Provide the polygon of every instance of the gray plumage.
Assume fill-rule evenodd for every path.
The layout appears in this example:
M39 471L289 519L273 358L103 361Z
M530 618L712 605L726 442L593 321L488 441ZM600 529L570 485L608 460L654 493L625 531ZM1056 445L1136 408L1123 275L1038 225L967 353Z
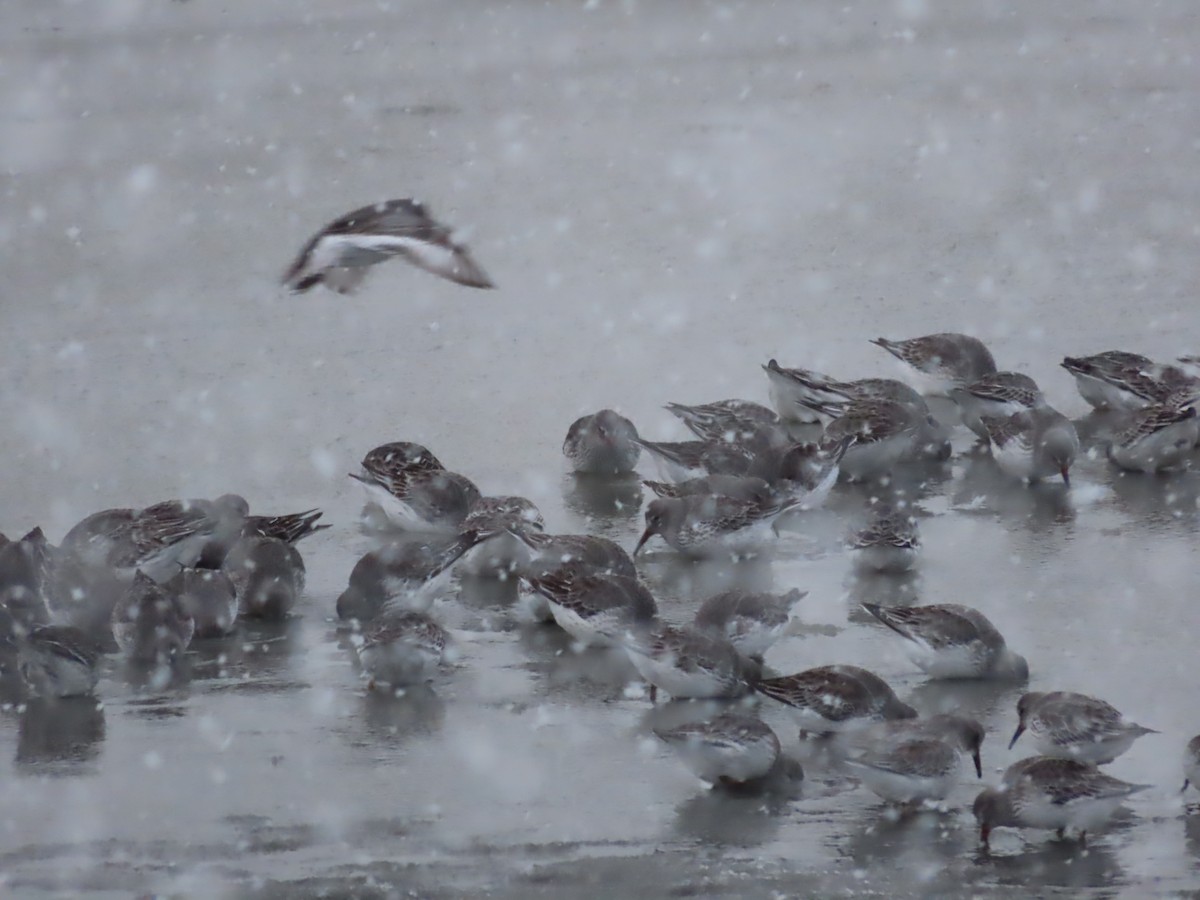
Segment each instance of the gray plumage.
M1161 471L1186 466L1200 436L1200 422L1195 408L1189 406L1180 408L1156 404L1150 404L1133 413L1132 421L1112 439L1108 449L1109 458L1123 469L1151 474Z
M804 500L786 500L763 504L715 495L694 495L680 498L659 498L649 504L645 513L645 529L634 550L635 556L652 536L659 535L673 549L690 556L702 556L729 551L736 555L754 552L770 537L774 536L774 525L782 515L804 506Z
M992 354L980 340L968 335L956 333L938 333L904 340L876 339L870 342L884 349L912 368L919 377L922 393L947 396L952 388L970 384L997 370Z
M651 687L651 700L655 699L658 690L663 690L674 699L737 698L751 691L759 675L759 667L741 655L730 642L693 628L675 626L663 623L648 631L639 629L626 634L621 642L634 666Z
M139 570L126 594L115 606L112 613L112 631L117 644L128 661L137 665L171 666L179 662L190 643L195 629L194 620L187 612L177 596Z
M877 572L906 572L913 568L920 546L920 542L915 518L906 511L897 509L885 503L873 506L868 524L849 535L848 546L857 556L856 562L862 568Z
M1004 419L995 419L984 417L980 420L988 438L993 458L1000 469L1010 476L1031 483L1059 474L1069 486L1069 470L1079 453L1080 443L1075 427L1067 417L1045 404L1018 412Z
M585 474L614 475L632 472L641 454L641 448L637 442L638 434L637 429L631 421L610 409L603 409L595 413L583 416L573 422L568 430L562 449L574 472Z
M183 568L163 586L165 591L175 597L184 613L192 618L195 626L194 638L212 638L228 635L236 629L239 607L237 592L232 581L226 573L218 569Z
M86 696L94 693L99 677L99 665L103 650L99 643L80 630L71 626L44 625L35 627L18 640L18 664L22 679L37 696L50 697Z
M739 652L746 656L761 659L769 648L785 634L790 625L793 607L809 593L795 588L783 594L735 589L716 594L702 602L693 619L693 626L729 640Z
M910 657L916 665L933 678L952 679L997 679L1022 681L1028 678L1028 665L1024 658L1009 649L1003 636L980 611L958 604L942 604L908 607L885 607L864 603L863 608L883 624L906 639Z
M179 566L195 565L210 542L230 543L243 527L249 506L241 496L229 494L214 500L175 500L162 502L143 509L110 509L90 515L73 527L62 540L61 549L76 555L86 564L107 567L127 579L131 579L138 569L156 581L164 581L173 576Z
M448 641L448 635L444 628L425 614L411 611L405 611L382 616L364 632L362 644L358 647L357 654L364 673L370 678L369 687L373 688L380 684L395 688L424 683L432 678L443 661Z
M282 620L297 602L305 587L305 567L301 555L293 545L276 538L251 536L240 538L231 548L221 568L234 586L238 597L240 617Z
M1080 839L1085 839L1087 831L1107 822L1126 798L1151 786L1128 783L1110 776L1093 765L1072 760L1032 756L1013 764L1005 771L1000 788L984 789L974 800L973 812L980 829L980 840L987 845L993 827L1008 827L1054 829L1061 838L1069 827L1080 831Z
M1085 762L1099 765L1110 762L1128 750L1138 738L1155 731L1127 720L1117 709L1102 700L1078 692L1028 692L1018 700L1017 709L1019 721L1010 743L1010 749L1028 729L1039 753L1048 756Z
M791 675L760 680L756 686L758 692L790 707L802 731L820 733L836 732L861 727L881 720L914 717L918 714L912 707L899 700L890 686L874 673L856 666L834 665L815 668Z
M526 576L525 580L532 589L547 599L552 615L557 624L583 645L610 645L622 639L629 631L648 626L657 618L658 610L653 595L635 578L621 575L597 573L581 562L565 564L551 572Z
M341 620L372 621L388 606L422 612L427 611L436 598L449 587L451 566L476 543L473 537L457 536L452 538L427 542L406 541L391 544L366 554L357 561L350 574L347 587L336 600L336 613Z

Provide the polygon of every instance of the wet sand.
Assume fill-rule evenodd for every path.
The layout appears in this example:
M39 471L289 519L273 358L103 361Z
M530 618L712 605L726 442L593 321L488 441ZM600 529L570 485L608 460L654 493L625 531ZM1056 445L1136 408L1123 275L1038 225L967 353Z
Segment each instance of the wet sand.
M1084 690L1158 729L1109 767L1119 778L1156 784L1085 850L1035 834L998 833L990 857L978 853L965 782L944 813L886 822L873 795L814 766L799 798L713 795L649 737L650 703L625 691L627 669L602 653L577 654L553 632L506 629L483 585L451 608L463 656L453 674L396 702L365 695L332 607L367 539L356 526L362 498L345 474L377 443L417 439L488 491L528 495L555 531L594 530L632 547L640 525L637 484L596 485L564 476L559 444L578 414L615 405L654 438L682 434L661 403L737 396L766 401L766 359L852 376L896 373L868 338L961 329L986 340L1002 366L1029 372L1070 416L1087 413L1059 359L1117 347L1163 358L1197 350L1197 13L1190 3L898 4L880 10L833 4L336 4L170 2L52 5L21 0L0 8L0 242L5 258L0 526L11 537L41 523L53 541L91 510L238 490L263 512L323 507L336 527L304 543L310 587L293 620L192 650L190 684L164 693L136 687L111 663L94 704L0 710L0 892L16 897L155 892L198 897L816 895L1147 896L1200 889L1200 827L1178 798L1182 744L1197 731L1191 641L1199 477L1122 478L1097 454L1078 463L1071 488L1017 489L974 456L925 474L920 572L911 579L855 581L839 539L864 503L860 489L839 487L827 509L791 524L770 562L692 567L657 549L642 567L668 618L686 619L698 596L727 583L805 588L804 633L774 648L767 661L783 672L836 661L870 666L923 712L959 705L986 723L985 779L1030 750L1006 751L1018 688L927 683L857 602L966 602L984 610L1032 664L1031 688ZM358 296L284 295L275 282L293 253L321 223L363 202L411 193L442 218L471 229L470 245L501 289L472 293L396 263L378 268ZM789 748L795 728L767 709Z

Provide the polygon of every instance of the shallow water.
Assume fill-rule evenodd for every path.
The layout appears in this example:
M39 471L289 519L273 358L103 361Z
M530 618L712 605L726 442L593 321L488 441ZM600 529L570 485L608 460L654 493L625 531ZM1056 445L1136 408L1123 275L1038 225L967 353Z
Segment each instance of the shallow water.
M633 546L640 520L637 482L603 485L563 476L558 444L575 416L611 404L654 438L681 435L662 402L767 397L760 365L771 357L848 376L895 373L867 338L963 329L986 339L1002 366L1030 372L1069 415L1086 413L1059 358L1117 347L1164 358L1197 350L1196 58L1200 16L1189 2L844 5L371 3L215 5L206 1L52 5L21 0L0 7L0 244L5 250L0 526L10 537L41 523L52 540L93 509L240 491L262 512L322 507L335 527L303 543L310 587L293 620L192 650L188 683L165 691L131 684L113 663L94 703L4 708L0 723L0 885L6 895L173 893L191 896L565 896L933 894L1147 896L1200 889L1200 816L1185 816L1178 793L1182 744L1196 731L1191 636L1199 476L1119 477L1099 455L1078 463L1071 487L1016 488L973 455L921 474L921 568L910 578L854 580L839 539L864 504L860 488L838 488L826 509L790 523L771 561L684 566L657 544L641 566L668 616L683 620L697 597L725 584L806 588L801 631L767 658L781 672L837 661L871 666L924 712L960 705L986 723L986 779L1029 750L1006 751L1018 688L925 683L886 631L866 621L857 602L967 602L985 611L1032 664L1032 688L1086 690L1158 730L1109 767L1118 777L1155 784L1087 848L1005 831L980 855L967 808L977 785L963 783L946 812L891 822L871 795L813 765L800 797L732 797L705 791L647 732L653 711L611 655L576 652L553 631L505 628L496 586L473 584L451 614L462 653L456 672L395 702L365 695L332 617L333 601L368 542L355 525L362 500L345 474L376 443L417 439L488 492L523 493L539 504L552 530L592 530ZM424 197L439 217L474 229L470 244L501 290L474 294L397 264L380 267L357 297L284 296L273 283L294 251L320 223L362 202L405 193ZM767 709L789 747L795 729Z

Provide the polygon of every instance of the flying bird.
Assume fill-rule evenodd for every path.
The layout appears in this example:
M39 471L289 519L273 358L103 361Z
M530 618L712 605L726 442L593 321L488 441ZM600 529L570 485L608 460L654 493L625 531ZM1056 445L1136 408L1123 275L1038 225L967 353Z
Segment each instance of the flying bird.
M293 292L302 293L321 283L338 293L347 294L357 289L365 277L368 267L397 256L431 273L469 287L494 288L493 282L449 228L436 221L424 205L411 199L396 199L366 206L347 213L326 225L308 241L285 273L282 280Z

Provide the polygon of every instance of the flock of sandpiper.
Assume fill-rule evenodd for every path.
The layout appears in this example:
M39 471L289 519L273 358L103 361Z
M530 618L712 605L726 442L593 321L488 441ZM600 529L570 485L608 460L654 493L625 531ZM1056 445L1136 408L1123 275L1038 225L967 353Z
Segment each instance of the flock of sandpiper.
M782 516L819 506L840 478L877 485L868 523L849 540L859 566L882 573L911 570L919 552L918 530L902 496L889 489L892 473L912 460L949 458L953 429L968 427L1014 483L1069 477L1081 444L1072 422L1049 404L1036 383L1023 373L999 371L985 344L967 335L943 333L876 344L906 364L910 382L873 378L847 381L770 361L765 367L774 409L742 399L668 407L696 437L694 441L660 442L643 439L631 421L608 409L581 418L569 427L562 449L574 472L593 478L629 475L644 452L656 463L662 480L643 482L656 496L645 508L645 530L631 553L599 535L547 533L539 509L522 496L487 496L417 443L391 442L367 452L356 475L391 534L355 564L335 612L353 631L356 660L370 689L400 691L435 677L453 641L431 611L458 573L521 581L521 615L558 625L581 647L608 646L623 651L650 689L678 699L763 697L792 712L803 736L831 747L839 765L884 799L897 804L940 803L960 780L965 755L982 778L980 723L952 713L921 718L875 673L839 664L781 676L769 671L763 657L790 629L800 590L779 594L733 590L702 600L688 625L664 622L633 561L653 537L687 557L752 556L770 541ZM87 516L53 546L38 529L16 541L0 537L0 668L42 698L67 698L95 692L102 657L114 647L128 663L158 672L164 685L193 639L230 634L243 617L283 618L304 591L304 564L296 542L322 528L319 511L253 516L243 498L231 494L212 500L168 501L141 509L112 509ZM1085 832L1104 823L1129 795L1145 787L1116 779L1100 769L1149 731L1098 698L1060 691L1022 695L1010 747L1028 730L1038 755L1016 763L973 803L983 842L996 825ZM1124 469L1153 473L1185 465L1199 440L1200 360L1188 356L1166 365L1129 352L1112 351L1063 361L1088 403L1124 417L1107 448L1109 460ZM416 201L396 200L353 211L329 224L307 243L283 279L296 292L321 284L343 293L354 289L371 265L395 255L466 286L493 286L461 241ZM1028 665L980 611L954 604L891 608L864 603L867 613L903 638L915 664L932 679L1028 679ZM751 785L800 768L783 753L778 735L745 704L733 704L713 718L657 732L704 780L717 785ZM1200 778L1200 735L1187 746L1184 787ZM926 397L952 400L954 416L932 415ZM814 441L795 440L795 424L818 427Z

